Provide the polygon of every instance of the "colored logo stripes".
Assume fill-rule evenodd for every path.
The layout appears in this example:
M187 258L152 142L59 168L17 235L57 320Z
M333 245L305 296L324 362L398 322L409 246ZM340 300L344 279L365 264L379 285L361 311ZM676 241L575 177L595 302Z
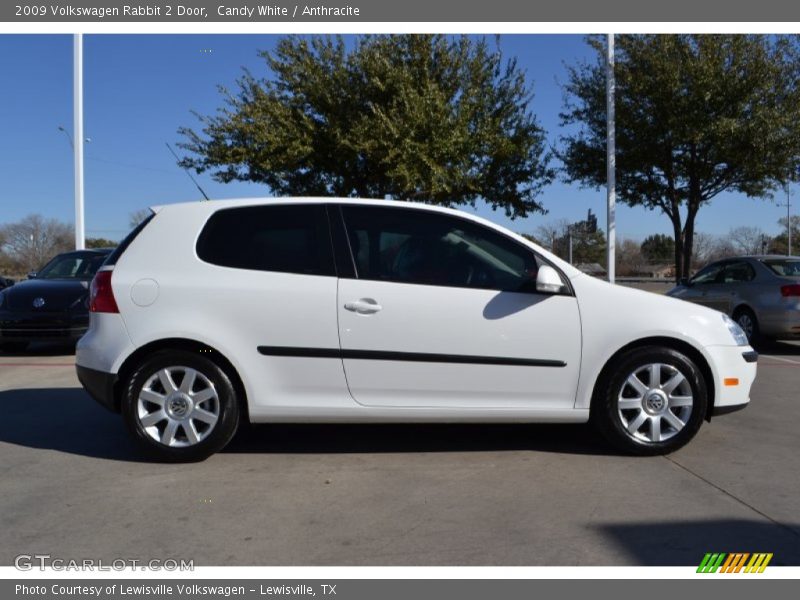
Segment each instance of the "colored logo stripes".
M718 571L721 573L763 573L773 556L773 553L706 553L697 570L698 573L715 573Z

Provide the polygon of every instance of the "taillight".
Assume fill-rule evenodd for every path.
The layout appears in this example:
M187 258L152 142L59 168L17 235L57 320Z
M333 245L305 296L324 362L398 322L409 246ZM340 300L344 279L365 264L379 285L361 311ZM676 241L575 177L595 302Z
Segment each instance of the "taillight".
M800 284L791 284L787 285L781 286L781 295L784 297L789 297L800 296Z
M112 270L106 270L97 272L91 283L90 292L90 312L115 313L119 312L113 293L111 285Z

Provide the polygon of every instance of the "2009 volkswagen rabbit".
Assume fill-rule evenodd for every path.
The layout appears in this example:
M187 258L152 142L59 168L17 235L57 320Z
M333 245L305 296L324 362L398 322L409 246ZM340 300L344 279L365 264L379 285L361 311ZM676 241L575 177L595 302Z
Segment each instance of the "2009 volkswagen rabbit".
M458 211L392 201L301 198L202 202L160 207L122 242L98 273L91 286L91 325L77 347L77 373L86 390L106 407L121 412L133 437L160 460L199 461L226 446L242 418L255 422L464 421L593 422L611 442L626 452L651 455L674 451L694 437L704 419L746 406L758 359L738 325L719 312L682 301L612 285L587 276L531 242L488 221Z

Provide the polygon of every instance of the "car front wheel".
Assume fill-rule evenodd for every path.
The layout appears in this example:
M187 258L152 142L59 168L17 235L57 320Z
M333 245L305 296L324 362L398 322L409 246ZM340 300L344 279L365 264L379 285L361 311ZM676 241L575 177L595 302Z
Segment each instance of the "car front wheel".
M736 311L734 315L734 319L742 329L746 335L749 342L753 344L759 341L759 335L760 335L757 318L753 312L745 307Z
M207 358L190 352L165 350L156 353L142 363L130 377L122 399L122 412L127 427L141 447L155 459L170 462L192 462L202 460L223 448L235 434L239 419L238 403L235 390L227 374L217 365Z
M639 455L656 455L669 453L681 447L693 438L701 426L707 407L707 388L702 374L697 366L688 356L671 348L650 346L630 350L616 360L598 387L592 407L592 421L608 441L624 452Z

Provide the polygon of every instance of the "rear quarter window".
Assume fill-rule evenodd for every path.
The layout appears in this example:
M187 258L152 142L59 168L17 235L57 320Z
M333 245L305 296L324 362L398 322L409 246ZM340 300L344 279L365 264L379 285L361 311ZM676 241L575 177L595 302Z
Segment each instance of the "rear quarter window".
M258 206L223 209L211 215L198 239L196 250L199 258L207 263L231 268L313 275L335 275L330 235L324 205L297 204L299 205Z
M775 274L784 277L800 277L800 260L782 259L769 259L761 261Z
M155 213L152 213L132 230L108 256L103 263L103 266L112 266L116 264L119 259L142 230L148 225L155 215Z

